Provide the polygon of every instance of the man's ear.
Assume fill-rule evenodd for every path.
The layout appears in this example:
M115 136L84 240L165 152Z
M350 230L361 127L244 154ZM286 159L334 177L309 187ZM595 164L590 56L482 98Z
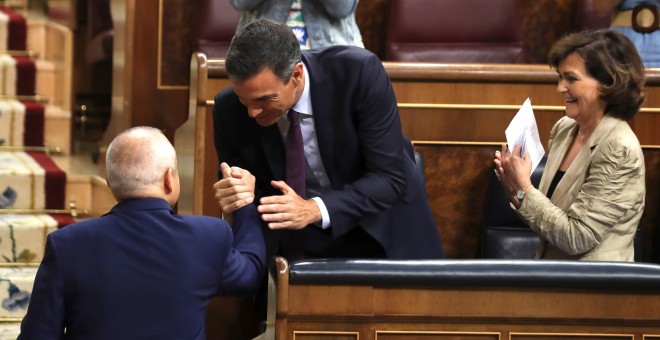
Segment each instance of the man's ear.
M298 62L294 67L292 74L292 81L293 81L295 85L301 84L304 73L303 70L303 66L302 62Z
M164 180L163 182L165 193L169 195L173 190L174 181L173 174L173 170L170 166L170 168L168 168L164 175Z

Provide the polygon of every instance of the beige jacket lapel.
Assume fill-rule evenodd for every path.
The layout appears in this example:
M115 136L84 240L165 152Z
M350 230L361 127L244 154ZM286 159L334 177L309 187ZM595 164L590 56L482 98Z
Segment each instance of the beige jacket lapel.
M591 162L594 149L598 147L599 144L621 120L605 115L576 157L558 184L550 199L556 206L565 211L570 207L579 193L588 173L587 165ZM578 125L573 119L567 119L559 125L550 150L542 178L539 184L539 190L546 195L550 185L563 159L578 131ZM541 238L540 246L537 249L535 258L540 258L544 251L548 241Z
M550 185L563 159L571 144L574 137L578 130L578 127L574 120L565 117L557 128L557 131L553 137L552 145L550 145L548 157L542 178L539 184L539 190L545 194L547 194Z

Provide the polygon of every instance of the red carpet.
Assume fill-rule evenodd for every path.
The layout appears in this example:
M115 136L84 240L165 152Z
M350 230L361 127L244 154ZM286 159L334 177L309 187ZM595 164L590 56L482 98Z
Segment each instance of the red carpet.
M46 189L45 198L45 209L63 209L69 207L65 207L65 197L66 177L66 173L61 170L48 155L42 152L27 152L45 171L45 191Z
M22 51L26 50L27 40L27 31L26 18L22 14L15 11L10 8L6 7L0 6L0 11L8 15L10 19L8 27L8 35L7 50Z
M25 122L23 146L44 146L45 122L45 107L41 104L35 102L21 101L21 103L25 105Z

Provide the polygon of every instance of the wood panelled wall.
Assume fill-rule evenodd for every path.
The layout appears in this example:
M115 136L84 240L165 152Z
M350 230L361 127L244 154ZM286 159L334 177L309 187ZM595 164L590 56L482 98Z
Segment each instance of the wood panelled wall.
M104 140L105 144L120 131L129 126L148 125L160 128L171 138L175 131L187 118L187 100L189 72L189 62L192 50L197 10L202 0L111 0L113 19L116 29L114 61L115 65L113 84L113 114ZM525 33L525 47L535 62L545 63L545 56L553 41L568 30L569 11L573 0L518 0ZM386 39L390 0L361 0L356 11L356 19L360 28L367 48L382 58Z

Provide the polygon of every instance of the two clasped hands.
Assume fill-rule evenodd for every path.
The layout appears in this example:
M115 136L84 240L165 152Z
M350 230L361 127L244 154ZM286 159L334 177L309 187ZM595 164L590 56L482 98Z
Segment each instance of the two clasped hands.
M262 197L257 204L257 209L261 215L263 221L267 222L270 229L301 229L310 224L321 222L321 213L315 201L311 199L306 200L298 195L294 190L283 181L271 181L271 185L280 191L282 195ZM255 178L249 171L235 166L231 167L223 161L221 168L223 178L214 184L215 196L221 209L224 218L231 222L231 217L234 211L254 202L255 196Z
M502 151L495 151L494 166L494 170L503 187L506 196L515 207L519 208L522 203L517 192L522 191L526 193L533 189L531 182L532 161L528 151L521 157L521 146L515 146L512 152L509 150L506 144L502 144Z

